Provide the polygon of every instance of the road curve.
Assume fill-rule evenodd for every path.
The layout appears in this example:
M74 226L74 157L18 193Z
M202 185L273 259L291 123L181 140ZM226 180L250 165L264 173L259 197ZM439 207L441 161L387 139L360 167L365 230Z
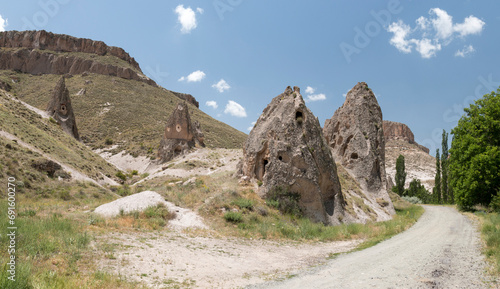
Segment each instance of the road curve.
M402 233L373 247L353 253L342 255L326 264L304 272L290 279L260 284L249 288L344 288L348 289L383 288L488 288L484 274L486 265L483 257L480 252L480 241L479 234L470 220L451 207L433 206L425 206L425 212L420 219L413 227Z

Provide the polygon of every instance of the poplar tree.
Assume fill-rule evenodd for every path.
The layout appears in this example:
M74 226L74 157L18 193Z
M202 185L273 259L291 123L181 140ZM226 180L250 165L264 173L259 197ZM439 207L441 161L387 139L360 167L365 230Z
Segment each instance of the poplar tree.
M434 199L433 197L435 203L440 204L441 202L441 170L440 153L438 148L436 151L436 166L435 185L433 191Z
M395 179L396 193L401 196L402 196L404 192L404 188L406 177L405 166L404 157L403 155L399 155L396 162L396 170Z

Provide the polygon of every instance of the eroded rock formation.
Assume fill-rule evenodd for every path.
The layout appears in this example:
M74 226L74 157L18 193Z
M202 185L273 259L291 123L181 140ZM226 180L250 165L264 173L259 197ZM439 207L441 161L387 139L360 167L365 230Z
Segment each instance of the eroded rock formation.
M32 49L49 50L57 52L79 52L90 53L100 55L111 55L119 58L127 62L139 71L140 69L139 64L126 52L122 48L110 46L101 41L95 41L90 39L78 38L68 35L56 34L42 30L40 31L8 31L0 33L0 47L13 48L17 48L22 47Z
M423 152L429 153L429 149L427 147L417 144L414 139L414 135L410 128L405 124L397 122L388 121L384 120L383 125L384 136L386 140L402 140L408 142L408 143L417 145Z
M184 100L192 104L198 108L199 108L199 102L190 94L182 93L171 91L169 92L171 92L176 96L182 100Z
M158 157L161 163L166 162L196 146L204 146L204 135L201 130L200 125L196 120L193 124L190 118L187 104L184 102L180 102L170 116L166 125L163 138L162 138L158 152Z
M326 120L323 131L328 144L332 149L333 156L354 178L360 185L365 203L374 209L377 214L377 220L389 219L395 212L387 192L387 185L385 169L385 143L382 124L382 112L374 94L365 82L357 83L348 93L344 104L336 111L331 119ZM382 203L387 205L381 207Z
M68 89L66 87L65 82L65 78L61 77L54 89L52 97L48 105L46 110L49 115L54 118L61 127L63 131L74 137L75 139L80 140L73 109L72 107Z
M263 198L279 187L286 188L289 192L298 193L300 197L299 204L305 215L316 221L328 224L337 224L341 222L344 216L344 203L335 163L324 137L318 120L305 105L298 87L291 88L287 87L285 92L275 97L262 113L248 137L243 150L243 158L239 165L238 171L240 175L263 182L258 192Z

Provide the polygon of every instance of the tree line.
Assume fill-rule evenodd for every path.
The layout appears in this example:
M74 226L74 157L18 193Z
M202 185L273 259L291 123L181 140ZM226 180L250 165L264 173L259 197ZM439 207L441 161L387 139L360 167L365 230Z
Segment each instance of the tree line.
M448 133L443 129L441 148L436 150L436 164L435 185L431 193L426 190L419 180L412 180L408 188L404 188L406 177L404 156L400 155L396 162L396 170L394 192L403 197L416 198L423 203L438 204L457 204L461 210L471 210L477 205L488 207L492 210L500 211L500 88L495 92L488 93L464 110L465 114L461 118L456 127L451 130L452 137L451 148L448 150Z

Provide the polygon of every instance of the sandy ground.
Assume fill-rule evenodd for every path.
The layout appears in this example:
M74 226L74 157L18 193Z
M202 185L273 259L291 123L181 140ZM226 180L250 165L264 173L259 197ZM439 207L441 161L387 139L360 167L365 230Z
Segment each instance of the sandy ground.
M486 264L480 252L481 245L479 235L475 227L469 219L451 207L425 206L426 212L414 226L405 232L366 250L340 256L324 265L314 269L303 272L296 277L280 282L272 282L251 288L347 288L352 289L363 288L462 288L466 289L479 288L488 288L488 280L485 274Z
M139 174L148 173L148 177L138 182L138 183L161 176L171 176L181 178L187 178L199 175L210 175L217 172L236 171L236 166L242 156L242 149L226 149L218 148L214 149L206 148L193 149L192 151L185 155L180 156L167 163L159 164L154 160L140 156L135 158L124 151L114 155L109 152L117 147L111 147L104 150L94 150L103 158L121 170L126 171L137 170ZM192 162L197 163L195 167L189 169L183 168L179 168L182 164L187 162Z
M356 247L360 241L345 241L316 244L302 244L294 242L276 242L264 240L237 239L235 238L223 239L203 237L193 237L193 233L187 233L170 231L166 232L136 234L114 233L98 237L96 247L103 243L116 244L118 249L113 253L115 259L104 258L98 262L101 269L118 274L132 280L144 282L152 288L171 288L172 284L190 284L192 288L237 288L276 278L286 278L303 269L323 263L331 253L346 252Z

